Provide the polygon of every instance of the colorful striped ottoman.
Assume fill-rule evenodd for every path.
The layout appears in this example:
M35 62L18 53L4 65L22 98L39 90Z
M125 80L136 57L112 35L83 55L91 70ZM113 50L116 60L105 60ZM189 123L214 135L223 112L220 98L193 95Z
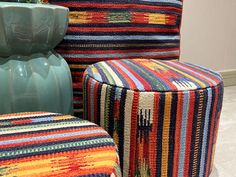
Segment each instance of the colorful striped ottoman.
M56 5L60 5L69 8L69 22L68 29L63 41L57 46L56 51L63 56L70 66L73 81L74 99L74 109L75 115L81 115L83 111L82 96L82 80L83 74L88 65L93 64L100 61L104 61L112 59L143 58L161 59L162 60L179 59L180 49L180 27L182 15L182 0L48 0L48 2Z
M111 138L103 129L92 123L72 116L52 113L40 112L33 113L26 113L3 115L0 116L0 176L9 177L92 177L121 177L119 166L119 159L116 150L116 146Z
M204 177L208 177L211 171L214 158L215 147L220 114L222 105L223 89L222 77L217 73L202 67L177 61L161 61L145 59L137 59L131 60L127 59L125 60L114 60L99 62L87 68L84 77L84 94L85 116L87 119L104 127L115 140L118 145L122 167L124 177Z

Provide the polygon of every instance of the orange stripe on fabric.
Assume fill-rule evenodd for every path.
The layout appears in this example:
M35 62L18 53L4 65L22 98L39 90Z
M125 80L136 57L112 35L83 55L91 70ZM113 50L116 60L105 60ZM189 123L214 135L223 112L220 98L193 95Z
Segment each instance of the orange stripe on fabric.
M130 163L129 176L133 177L134 175L135 177L135 171L136 155L135 157L136 149L136 138L137 120L137 116L139 105L139 92L134 92L133 102L132 107L131 123L130 142Z
M0 119L1 118L13 117L20 118L19 116L28 116L26 115L30 116L35 115L33 116L47 113L49 112L22 112L24 113L20 113L6 114L0 115Z
M177 111L176 119L175 136L174 153L173 170L173 177L177 177L178 175L178 164L179 158L180 142L181 125L182 120L182 116L183 102L183 97L185 95L181 92L179 92L178 94Z
M116 148L113 146L108 146L104 147L104 146L102 147L91 148L87 149L77 150L62 152L55 153L51 154L47 154L38 156L25 157L21 158L13 159L8 160L0 161L0 165L3 166L3 165L7 165L15 163L20 163L29 162L29 158L30 159L33 161L39 161L43 159L56 158L69 156L67 157L73 157L73 154L77 154L83 156L87 153L91 154L93 153L97 154L101 153L105 151L105 152L110 151L116 151Z
M197 174L197 170L198 158L199 154L198 153L199 149L200 133L202 120L203 108L204 94L202 90L198 92L200 92L199 98L198 113L197 117L196 132L195 136L194 151L193 160L192 175L195 177Z
M172 93L168 92L167 94L166 92L165 103L164 118L163 122L163 126L162 143L162 159L161 176L163 177L167 177L168 175L168 160L169 142L169 135L170 123L171 109Z

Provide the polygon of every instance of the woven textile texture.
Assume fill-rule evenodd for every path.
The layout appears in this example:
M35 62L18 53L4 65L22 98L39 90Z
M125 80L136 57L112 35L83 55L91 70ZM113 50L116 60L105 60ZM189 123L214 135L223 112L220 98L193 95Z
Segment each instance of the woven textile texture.
M179 58L180 34L179 36L182 11L182 0L103 0L49 0L50 3L64 6L70 8L69 25L67 34L62 42L56 49L67 61L71 69L74 89L74 103L75 113L82 112L82 75L87 66L96 62L113 59L134 58L144 58L163 59L167 60Z
M103 177L121 177L119 166L119 160L114 142L108 134L103 129L92 123L71 116L52 113L40 112L33 113L24 113L5 115L0 115L0 176L9 177L34 177L38 176L43 177L92 177L96 176Z
M84 94L85 118L104 127L117 143L124 177L199 177L208 177L211 171L214 158L215 147L220 114L222 105L223 89L222 77L217 73L202 67L176 61L163 61L139 59L128 60L113 60L100 62L90 66L86 71L84 75Z

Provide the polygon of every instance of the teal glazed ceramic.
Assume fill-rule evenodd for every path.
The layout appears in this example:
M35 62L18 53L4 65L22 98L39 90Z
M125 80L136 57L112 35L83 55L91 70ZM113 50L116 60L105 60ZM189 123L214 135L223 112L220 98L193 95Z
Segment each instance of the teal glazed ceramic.
M63 38L66 32L67 27L68 23L68 9L64 7L45 4L18 3L4 2L0 2L0 53L0 57L8 57L12 55L30 55L33 53L46 53L54 48Z
M56 45L63 39L68 25L68 9L63 7L50 5L27 3L22 3L0 2L0 114L22 112L44 111L68 114L73 114L72 103L72 83L70 70L68 65L64 59L58 54L51 52Z
M13 56L6 58L0 58L0 114L9 113L35 111L47 111L67 114L72 112L72 84L70 70L66 62L60 55L49 52L48 54L34 54L30 56Z

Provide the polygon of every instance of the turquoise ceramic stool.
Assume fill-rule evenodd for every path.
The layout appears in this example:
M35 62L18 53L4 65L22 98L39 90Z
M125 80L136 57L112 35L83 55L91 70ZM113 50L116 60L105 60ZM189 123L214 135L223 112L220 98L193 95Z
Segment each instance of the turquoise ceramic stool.
M0 2L0 86L0 114L7 113L12 113L26 111L46 111L63 113L67 114L72 112L72 86L70 70L64 59L59 55L51 51L62 39L66 31L68 22L68 9L63 7L50 5L38 4L15 3L7 2Z

